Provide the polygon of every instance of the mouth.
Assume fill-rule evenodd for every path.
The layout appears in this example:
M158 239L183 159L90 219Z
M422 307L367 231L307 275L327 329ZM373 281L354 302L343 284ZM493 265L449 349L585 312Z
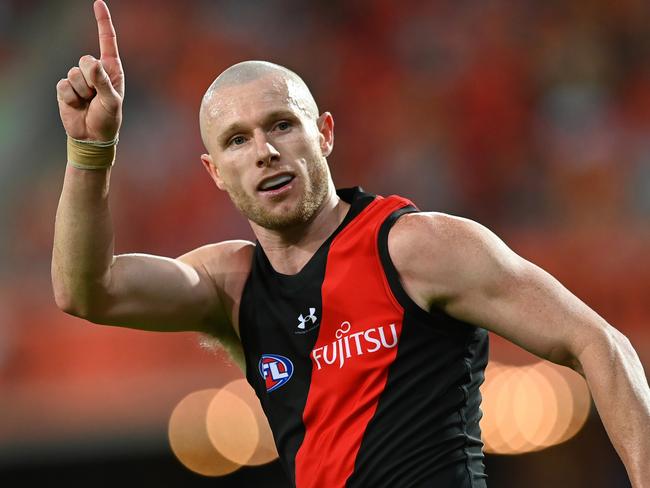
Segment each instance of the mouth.
M258 184L257 189L260 192L268 194L274 194L279 193L284 190L288 188L291 184L295 177L293 174L287 173L281 173L264 179Z

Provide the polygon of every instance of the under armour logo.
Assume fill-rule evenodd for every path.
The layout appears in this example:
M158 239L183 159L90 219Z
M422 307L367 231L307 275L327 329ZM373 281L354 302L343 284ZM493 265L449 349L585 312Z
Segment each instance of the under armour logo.
M299 323L297 327L302 330L304 330L308 321L311 321L312 324L316 324L317 318L315 314L316 309L311 307L309 309L309 313L305 318L301 313L298 318L299 322Z

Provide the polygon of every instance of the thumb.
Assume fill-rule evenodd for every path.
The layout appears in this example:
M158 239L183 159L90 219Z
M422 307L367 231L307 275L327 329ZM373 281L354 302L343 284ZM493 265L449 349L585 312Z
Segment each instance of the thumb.
M93 70L93 83L97 91L97 94L103 106L112 113L116 111L120 103L120 96L113 86L111 81L106 71L99 60L96 60L96 66Z

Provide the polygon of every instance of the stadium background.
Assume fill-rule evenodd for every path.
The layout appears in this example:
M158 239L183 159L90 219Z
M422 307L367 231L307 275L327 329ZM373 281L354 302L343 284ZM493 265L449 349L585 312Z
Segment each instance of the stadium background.
M544 267L632 340L647 370L650 364L650 299L650 5L644 0L522 1L494 0L386 1L230 1L117 0L110 2L126 77L124 120L111 187L111 201L116 233L116 252L145 252L174 257L207 242L252 236L248 226L201 168L197 109L203 92L221 69L244 59L267 59L287 66L304 76L322 110L334 113L337 144L330 162L337 186L361 185L374 193L407 195L423 209L443 211L476 219L498 233L514 250ZM0 0L0 482L4 487L56 480L108 486L126 480L161 486L284 486L278 463L243 469L223 478L205 478L185 469L171 451L166 431L173 408L190 392L222 386L239 375L220 355L201 348L195 335L150 333L92 325L59 312L53 302L49 274L54 218L65 167L65 138L56 107L55 85L84 53L99 55L91 1ZM486 456L487 470L493 487L629 487L622 467L592 406L584 427L569 441L531 454ZM514 365L532 364L535 359L498 339L493 342L492 360Z

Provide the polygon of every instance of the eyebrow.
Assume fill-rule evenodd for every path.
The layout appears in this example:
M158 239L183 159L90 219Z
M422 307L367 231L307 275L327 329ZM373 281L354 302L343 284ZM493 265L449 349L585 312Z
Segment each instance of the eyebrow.
M218 137L221 143L225 144L231 135L240 132L248 130L248 126L239 122L234 122L225 128ZM275 110L265 115L262 121L262 125L267 125L270 121L283 118L295 120L298 118L294 113L288 110L283 109L279 110Z

